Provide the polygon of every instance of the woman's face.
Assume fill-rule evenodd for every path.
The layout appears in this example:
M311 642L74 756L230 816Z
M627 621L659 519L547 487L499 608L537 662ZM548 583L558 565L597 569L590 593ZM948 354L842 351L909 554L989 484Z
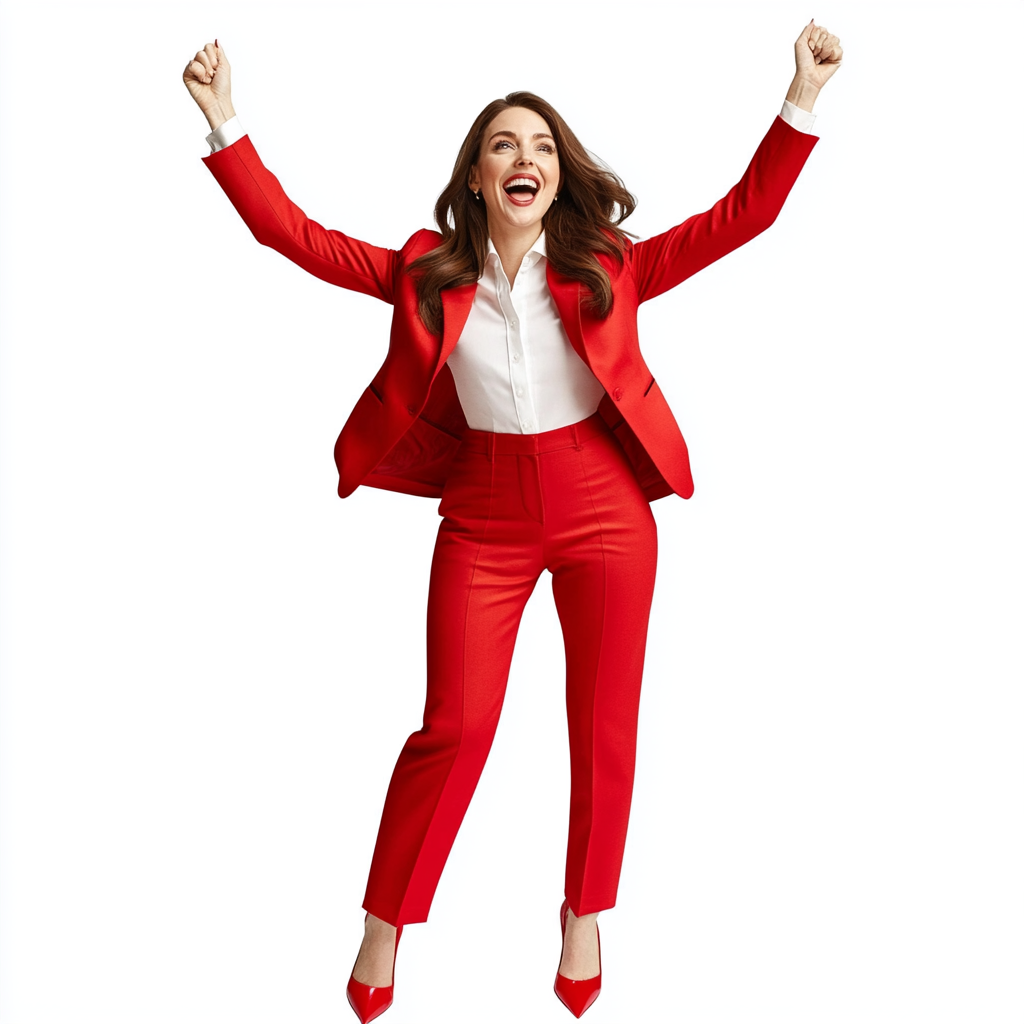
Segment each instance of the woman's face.
M486 205L490 234L537 229L559 190L560 184L559 159L549 127L540 115L526 108L512 107L498 114L486 128L477 162L471 170L469 186Z

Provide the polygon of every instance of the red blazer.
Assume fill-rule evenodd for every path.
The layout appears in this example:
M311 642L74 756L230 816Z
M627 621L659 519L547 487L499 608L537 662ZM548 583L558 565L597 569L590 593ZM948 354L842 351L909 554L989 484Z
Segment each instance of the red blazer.
M340 497L349 496L360 484L439 498L466 423L446 360L456 345L472 307L476 283L442 291L444 323L442 336L430 333L419 319L416 286L406 267L441 241L438 231L419 230L397 251L374 246L321 227L291 202L246 137L203 159L258 241L273 248L324 281L381 298L394 306L388 355L346 421L335 447ZM687 499L693 491L687 448L677 424L639 349L636 312L640 303L661 294L759 234L773 223L818 137L799 132L777 116L740 181L710 209L653 238L627 246L623 267L604 255L598 257L613 281L614 307L604 321L584 308L584 287L548 267L547 280L569 340L607 392L598 409L626 450L648 501L674 492Z

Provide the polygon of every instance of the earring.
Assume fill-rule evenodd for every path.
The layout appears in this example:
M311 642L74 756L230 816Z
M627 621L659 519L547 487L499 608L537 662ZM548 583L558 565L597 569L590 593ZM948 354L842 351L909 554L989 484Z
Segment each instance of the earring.
M554 196L554 201L557 202L559 197L557 193L555 197Z
M476 200L480 200L480 191L478 190L474 192L474 195Z

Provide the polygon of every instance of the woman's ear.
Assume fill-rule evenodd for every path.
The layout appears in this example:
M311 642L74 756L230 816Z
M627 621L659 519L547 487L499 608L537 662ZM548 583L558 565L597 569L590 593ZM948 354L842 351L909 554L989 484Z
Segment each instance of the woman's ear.
M470 170L468 185L471 191L477 192L481 186L480 177L475 165L473 165Z

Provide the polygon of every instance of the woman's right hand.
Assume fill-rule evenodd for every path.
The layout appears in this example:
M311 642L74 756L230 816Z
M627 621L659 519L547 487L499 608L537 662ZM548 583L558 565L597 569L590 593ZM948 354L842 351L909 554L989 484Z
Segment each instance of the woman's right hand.
M194 58L188 63L183 74L183 80L192 97L206 116L211 128L215 129L236 114L231 101L230 80L230 66L223 50L215 41L197 52Z

